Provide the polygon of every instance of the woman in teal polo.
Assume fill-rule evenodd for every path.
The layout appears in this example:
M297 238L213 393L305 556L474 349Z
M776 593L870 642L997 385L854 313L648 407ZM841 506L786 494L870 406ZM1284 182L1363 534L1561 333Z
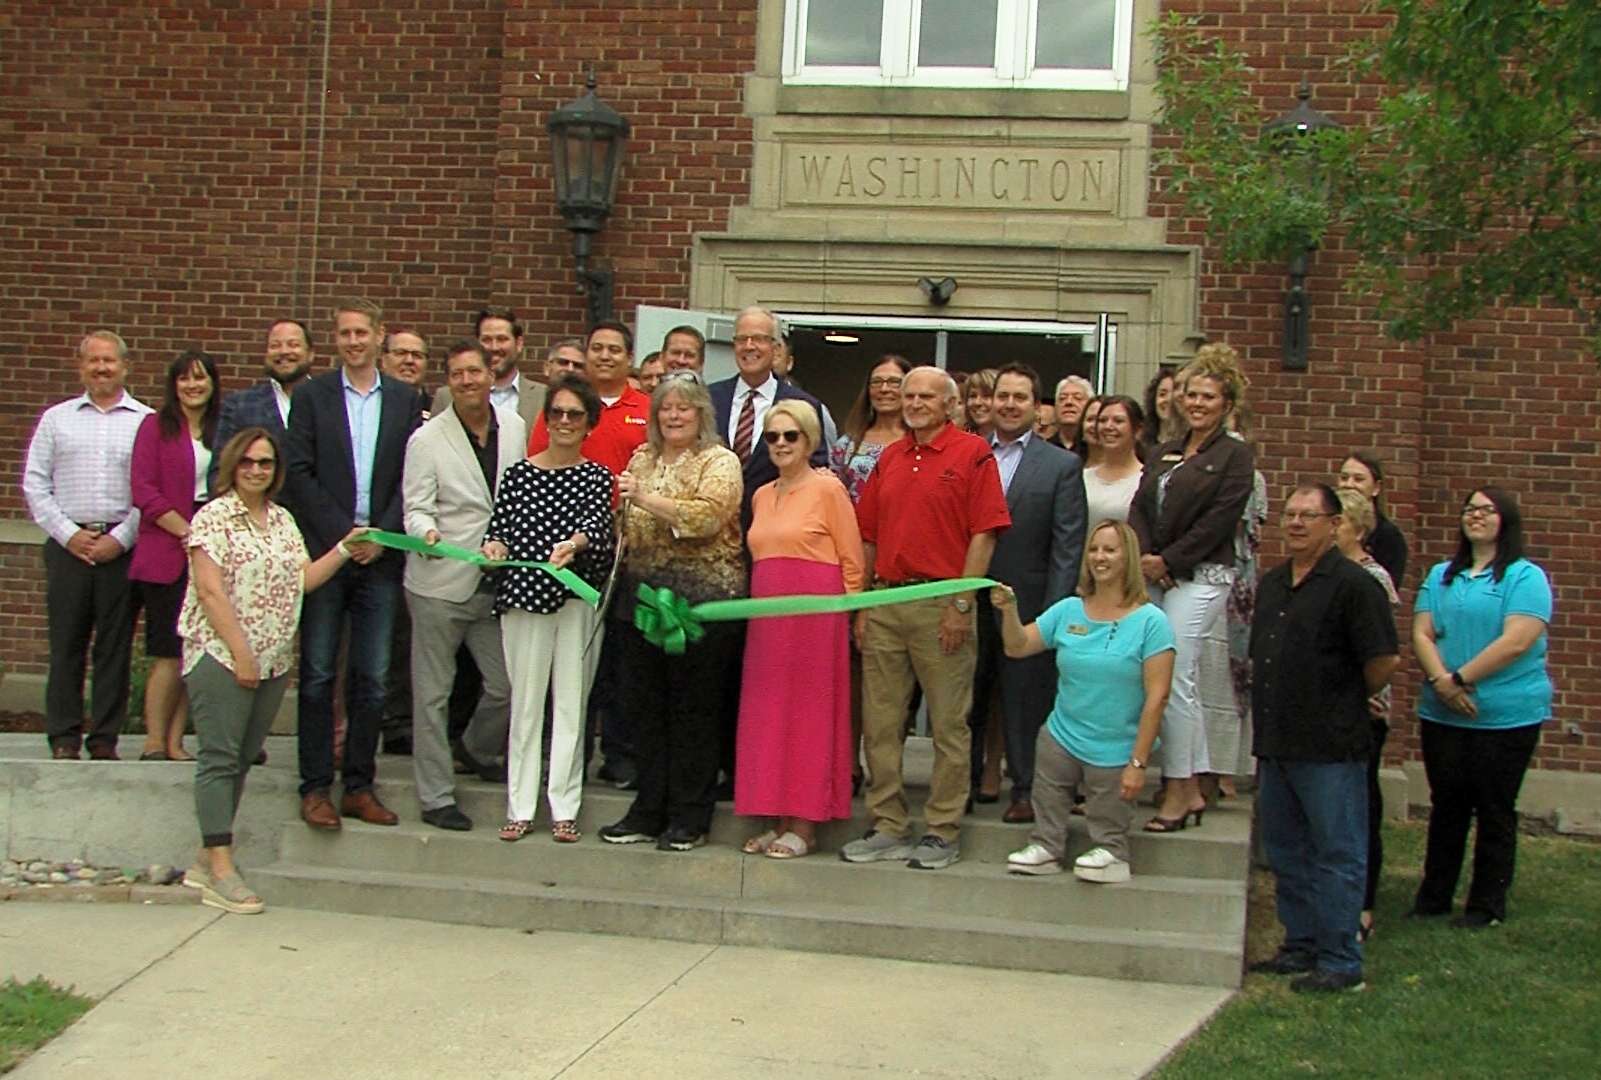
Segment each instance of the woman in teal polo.
M1522 780L1552 705L1553 689L1546 667L1546 632L1552 615L1552 593L1545 572L1524 557L1520 510L1512 495L1494 486L1474 489L1461 508L1458 550L1450 561L1434 565L1417 593L1412 631L1414 651L1426 680L1419 698L1423 755L1432 801L1423 879L1412 910L1417 917L1449 914L1461 869L1469 827L1477 817L1473 870L1464 912L1452 924L1472 929L1498 925L1506 916L1506 899L1513 876L1517 834L1516 803Z

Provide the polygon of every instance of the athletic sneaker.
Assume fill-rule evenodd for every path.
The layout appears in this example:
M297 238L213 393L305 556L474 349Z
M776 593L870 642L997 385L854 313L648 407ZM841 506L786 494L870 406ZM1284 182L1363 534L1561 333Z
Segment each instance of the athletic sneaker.
M657 841L657 833L647 832L635 827L625 819L612 825L605 826L598 830L598 835L602 841L614 844L631 844Z
M1109 884L1127 882L1131 877L1130 866L1126 861L1119 859L1104 847L1097 847L1076 858L1074 865L1074 874L1078 879L1090 882Z
M1031 843L1023 848L1009 855L1007 861L1007 871L1017 874L1043 876L1062 873L1062 867L1058 859L1041 844Z
M663 851L689 851L706 843L705 834L687 827L677 826L668 829L657 841L657 849Z
M870 829L862 838L846 843L840 851L840 857L845 861L853 863L863 863L877 861L905 861L911 857L913 850L912 845L904 838Z
M946 841L932 834L927 834L920 840L907 864L910 868L929 870L943 869L958 861L960 856L959 848L956 843Z

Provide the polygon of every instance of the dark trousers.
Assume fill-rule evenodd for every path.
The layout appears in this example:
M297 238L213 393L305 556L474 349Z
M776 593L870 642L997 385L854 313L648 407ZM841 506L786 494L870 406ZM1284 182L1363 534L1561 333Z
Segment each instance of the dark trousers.
M91 748L114 748L126 720L130 678L130 664L134 611L128 572L129 552L107 563L88 565L51 539L44 544L48 622L49 662L46 693L46 731L50 745L77 750L82 742L85 670L92 640L93 669L91 718L87 742Z
M1366 872L1367 808L1364 761L1325 763L1263 758L1260 763L1257 802L1266 851L1277 881L1276 896L1277 913L1286 933L1282 950L1313 958L1319 969L1341 974L1360 974L1363 952L1357 938Z
M587 765L597 729L601 751L606 762L614 768L634 762L635 752L630 706L624 699L623 690L632 677L624 667L623 641L632 629L625 620L610 618L599 641L591 647L599 650L595 678L589 697L586 720L585 759Z
M300 794L329 791L334 778L332 704L341 628L348 615L350 628L345 688L347 729L343 761L344 790L348 794L372 788L376 772L376 753L390 661L393 621L402 602L400 580L385 569L353 563L346 564L323 586L305 597L301 622L300 679L298 707Z
M976 600L976 654L972 688L972 700L968 716L968 726L970 730L970 790L976 794L980 789L985 765L985 735L990 722L994 693L1003 656L1003 650L997 622L986 591L980 590ZM1014 799L1018 797L1014 777ZM1009 742L1006 748L1010 759L1011 747ZM1032 762L1032 745L1027 754Z
M631 827L653 834L675 826L704 834L709 829L715 801L724 687L721 680L737 650L738 636L727 622L707 624L705 637L675 658L650 643L630 624L613 624L622 640L622 660L626 671L624 694L633 725L639 790L626 818Z
M1540 738L1541 724L1498 730L1472 729L1423 720L1421 726L1423 756L1433 804L1430 815L1423 878L1414 906L1423 913L1443 913L1450 909L1461 870L1469 827L1477 816L1477 834L1466 911L1504 920L1506 916L1506 899L1514 874L1517 833L1516 801L1526 769Z
M1002 657L999 662L999 680L1008 775L1012 781L1012 801L1032 798L1037 740L1054 704L1057 674L1054 655L1050 651L1019 660Z
M1368 816L1368 839L1367 872L1363 909L1370 911L1375 908L1378 884L1382 869L1383 851L1381 826L1383 815L1383 802L1379 779L1382 762L1382 749L1388 733L1388 724L1382 720L1375 720L1373 727L1373 749L1367 772Z

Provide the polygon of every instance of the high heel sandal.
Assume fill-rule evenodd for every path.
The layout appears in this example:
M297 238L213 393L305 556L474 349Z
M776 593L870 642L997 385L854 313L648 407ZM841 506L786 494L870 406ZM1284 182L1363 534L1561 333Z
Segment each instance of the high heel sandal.
M1189 811L1186 817L1193 817L1193 823L1195 827L1200 827L1202 823L1202 817L1205 811L1205 807Z
M1143 831L1154 833L1170 833L1185 830L1190 813L1187 812L1174 819L1164 818L1158 815L1150 819L1144 827Z

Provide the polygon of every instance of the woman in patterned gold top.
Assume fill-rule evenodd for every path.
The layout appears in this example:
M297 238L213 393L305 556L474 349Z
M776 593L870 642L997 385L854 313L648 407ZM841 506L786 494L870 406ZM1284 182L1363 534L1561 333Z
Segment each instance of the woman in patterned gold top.
M745 595L747 577L738 522L744 483L739 457L720 444L709 394L691 372L666 376L652 395L646 444L638 449L619 479L626 551L616 602L631 605L641 583L668 588L691 604ZM729 670L740 641L737 627L727 623L705 624L705 636L676 658L649 643L631 623L624 623L622 644L623 670L629 673L623 699L633 718L639 767L638 794L622 820L599 830L600 838L613 844L655 841L659 850L687 851L704 843L714 805L724 673Z

